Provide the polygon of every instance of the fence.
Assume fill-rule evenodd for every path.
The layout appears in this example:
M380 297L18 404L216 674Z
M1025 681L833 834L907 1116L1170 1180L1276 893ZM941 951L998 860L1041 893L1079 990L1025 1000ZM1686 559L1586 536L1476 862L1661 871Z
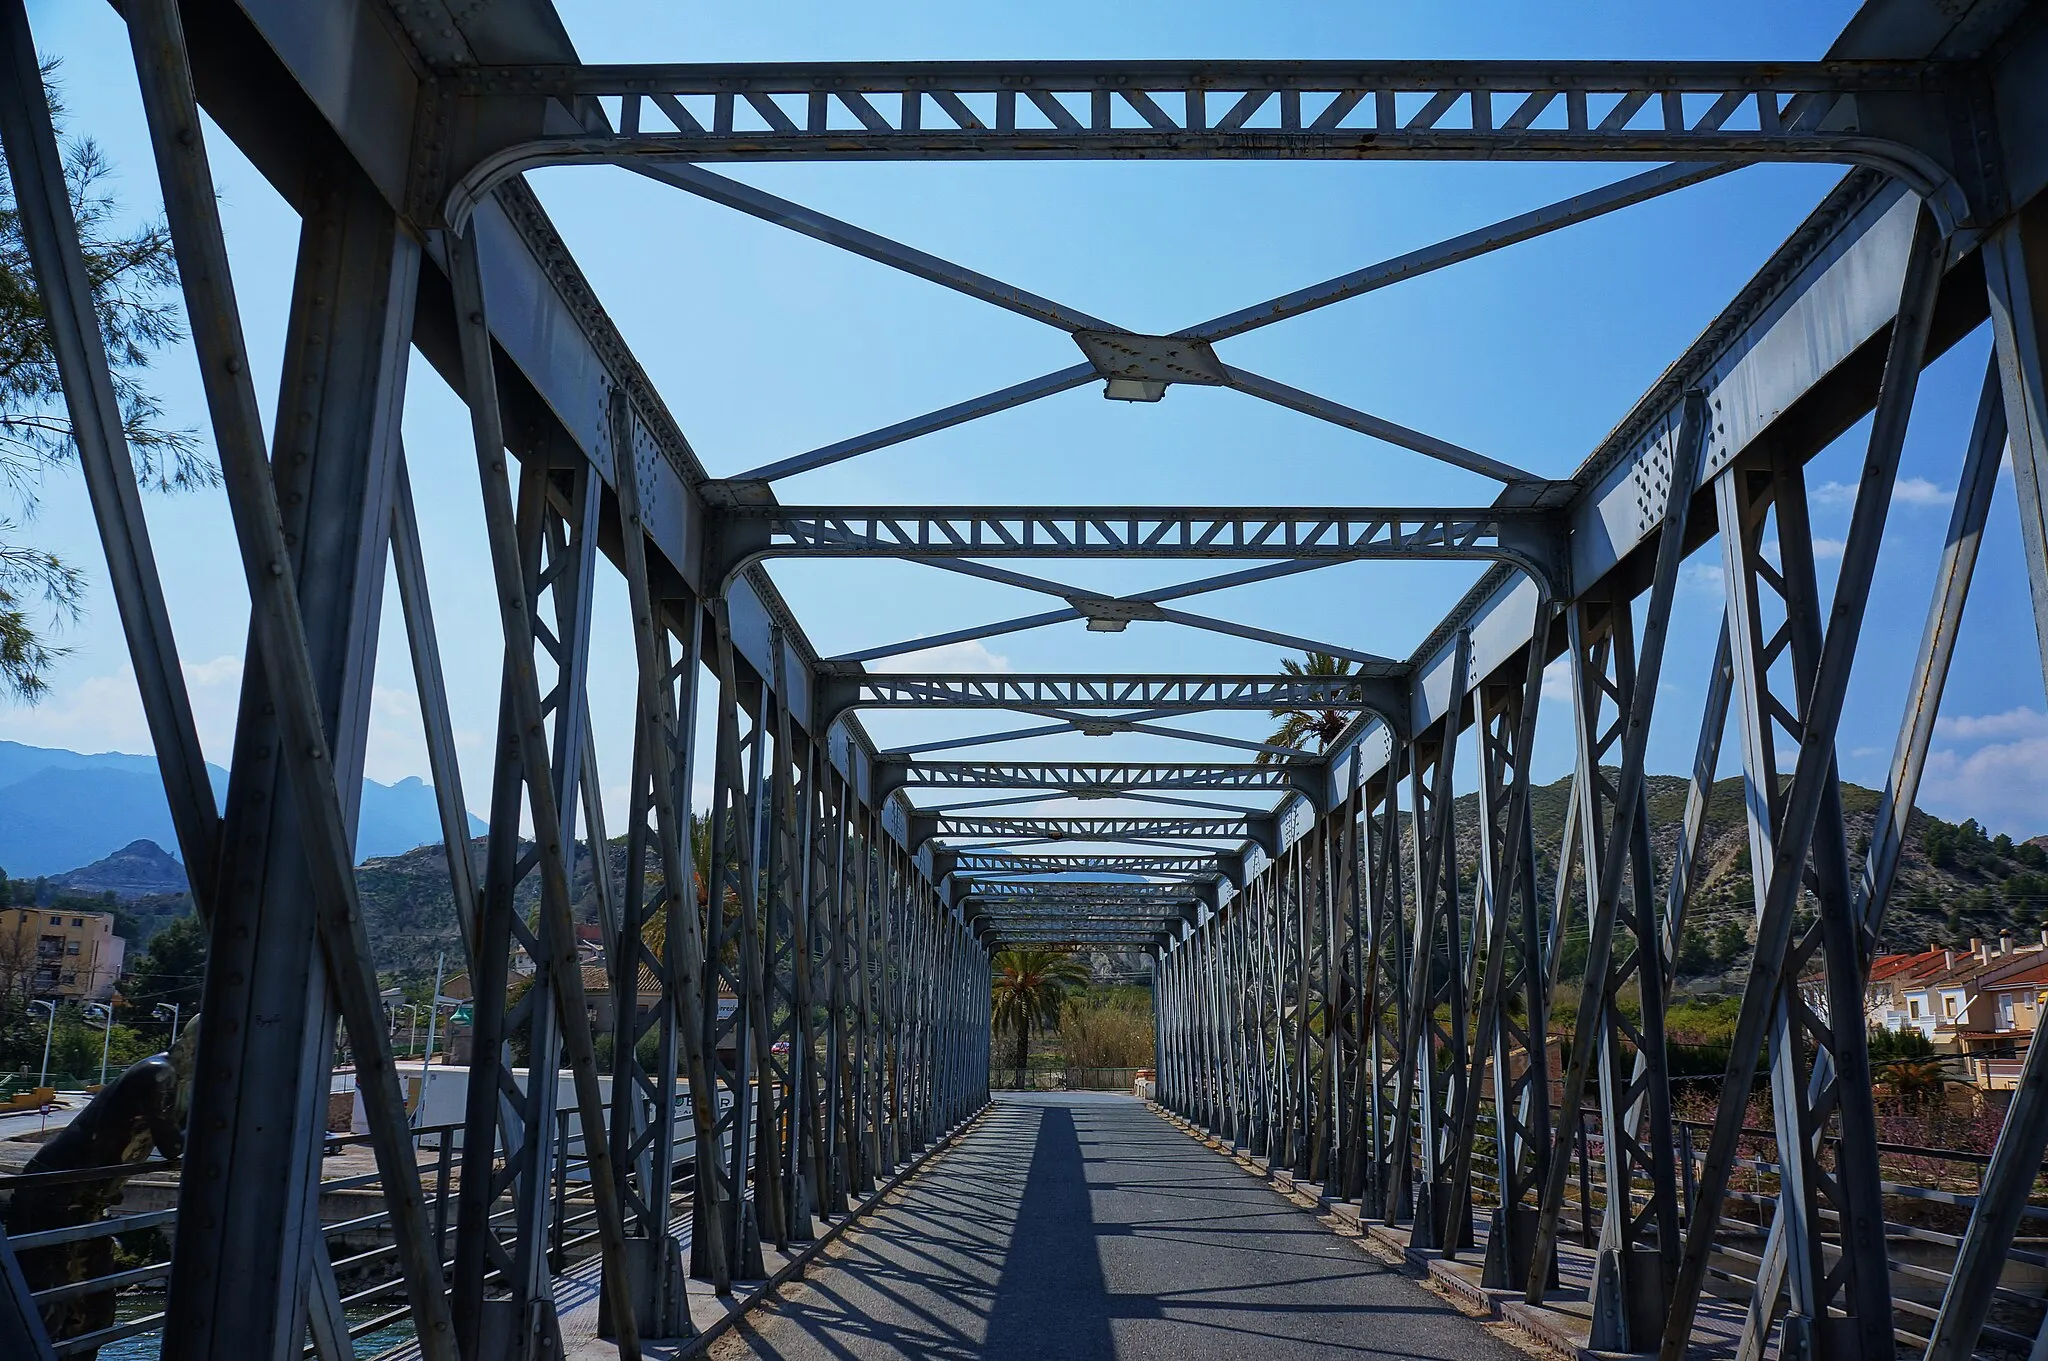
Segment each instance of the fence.
M339 1316L375 1311L346 1327L349 1341L406 1324L412 1315L402 1298L405 1283L396 1270L396 1245L389 1240L389 1210L382 1209L321 1224L336 1279L360 1286L339 1298ZM595 1214L574 1110L556 1112L554 1202L548 1257L554 1269L595 1252ZM454 1265L448 1254L460 1179L455 1164L462 1126L458 1122L411 1130L432 1227L446 1270ZM123 1214L46 1231L7 1235L6 1242L17 1255L113 1235L170 1229L178 1212L175 1207ZM55 1172L0 1176L0 1191L151 1176L179 1170L177 1161L154 1159L143 1162ZM164 1259L119 1272L35 1291L38 1306L97 1293L159 1286L169 1277L171 1262ZM94 1332L54 1342L59 1358L88 1352L131 1338L160 1332L166 1315L160 1310ZM382 1187L380 1174L372 1173L322 1180L318 1193L323 1200ZM687 1206L694 1194L694 1162L679 1160L674 1183L675 1205ZM368 1135L329 1135L324 1150L329 1156L369 1142ZM493 1226L509 1223L517 1211L508 1203L490 1216ZM503 1274L495 1267L486 1277L487 1284ZM302 1353L316 1354L309 1340Z
M1881 1141L1879 1148L1893 1299L1895 1336L1902 1347L1924 1352L1929 1327L1948 1284L1967 1218L1975 1205L1989 1154ZM1710 1291L1748 1307L1755 1292L1755 1276L1777 1207L1776 1135L1773 1130L1745 1128L1735 1177L1717 1219ZM2031 1283L2032 1291L2003 1281L1995 1290L1993 1308L1978 1345L1981 1353L2028 1355L2048 1321L2048 1250L2025 1228L2007 1257L2006 1276ZM1605 1207L1605 1142L1598 1109L1589 1107L1578 1114L1563 1220L1583 1247L1595 1245ZM1680 1178L1682 1215L1688 1228L1696 1211L1695 1188L1711 1124L1676 1119L1673 1154ZM1483 1133L1475 1141L1472 1181L1474 1206L1498 1204L1495 1143ZM2048 1196L2038 1178L2032 1202L2022 1214L2037 1236L2048 1222ZM1831 1237L1822 1242L1824 1264L1831 1269L1840 1259L1838 1241ZM1830 1135L1822 1143L1830 1151L1840 1142ZM1834 1215L1823 1210L1822 1223L1834 1224ZM1648 1184L1635 1183L1647 1200Z

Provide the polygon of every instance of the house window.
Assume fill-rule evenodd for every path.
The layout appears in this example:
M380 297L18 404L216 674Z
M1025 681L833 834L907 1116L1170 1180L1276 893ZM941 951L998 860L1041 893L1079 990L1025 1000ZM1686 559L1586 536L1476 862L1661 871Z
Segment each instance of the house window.
M1920 1019L1922 1015L1922 1001L1916 997L1908 1000L1909 1014L1910 1019Z
M85 924L82 917L74 917L72 920L72 926L75 928L82 928Z
M1998 1003L1998 1024L2000 1029L2011 1029L2014 1023L2015 998L2010 994L2001 994Z
M67 947L66 954L74 956L80 954L80 942L76 940L72 940L67 943Z
M62 916L51 916L48 923L53 926L62 926Z
M1954 994L1943 996L1943 1014L1945 1019L1953 1020L1957 1013L1958 999Z

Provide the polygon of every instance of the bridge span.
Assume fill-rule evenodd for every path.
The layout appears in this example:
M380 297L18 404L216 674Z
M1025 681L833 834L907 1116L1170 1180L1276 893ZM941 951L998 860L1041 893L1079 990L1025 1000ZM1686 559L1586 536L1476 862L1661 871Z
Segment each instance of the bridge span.
M2026 0L1867 0L1828 49L1747 60L1088 60L587 63L550 0L117 0L91 61L133 93L154 166L240 576L181 597L158 559L198 549L146 518L129 420L24 0L0 0L0 129L22 241L8 287L34 295L208 957L192 1057L151 1067L99 1111L134 1137L0 1180L0 1356L345 1361L391 1346L437 1361L677 1354L909 1173L800 1291L722 1344L793 1355L1006 1352L1156 1356L1358 1351L1482 1357L1497 1344L1225 1162L1241 1158L1479 1308L1567 1317L1595 1351L1814 1360L2048 1352L2047 1042L2007 1058L1989 1151L1883 1139L1864 1008L1986 536L2020 543L1998 661L2048 678L2048 10ZM886 161L904 184L942 163L1290 160L1304 176L1390 161L1579 162L1567 195L1161 335L1131 330L738 178L764 164ZM1239 337L1589 223L1789 165L1829 167L1804 218L1600 437L1548 467L1524 447L1479 448L1247 368ZM663 388L606 307L607 258L578 257L536 188L571 174L733 212L1060 333L1061 367L714 475L684 432L708 399ZM393 1048L389 960L354 871L377 677L408 676L444 846L447 942L472 990L462 1115L425 1123ZM1238 471L1202 504L1123 504L1094 494L1133 425L1088 426L1071 486L1030 473L1023 505L919 481L899 504L812 499L854 460L1086 389L1121 423L1207 401L1284 414L1271 447L1212 450ZM1147 980L1159 1109L1098 1098L991 1098L995 968L1014 953L1097 956ZM1682 1100L1667 1026L1717 774L1740 779L1741 879L1714 903L1743 939L1724 1065ZM291 288L254 292L215 170L231 147L301 222ZM249 619L227 781L217 794L187 673L196 619L241 614ZM1132 669L962 672L932 660L1048 628L1083 646L1194 640ZM728 398L750 423L840 359L807 335ZM1360 456L1315 504L1269 504L1255 491L1311 456L1306 429ZM1516 339L1556 356L1609 328L1600 282ZM1696 753L1667 836L1651 837L1651 725ZM1031 613L945 620L906 579L1041 597ZM1889 762L1842 740L1876 652L1899 684L1882 703ZM1447 582L1444 614L1396 637L1380 625L1399 589L1368 573ZM407 448L408 385L444 385L467 430ZM1965 355L1974 417L1916 398L1951 351ZM1491 395L1463 348L1495 319L1453 316L1458 401ZM639 285L698 244L654 229L632 243ZM1878 559L1911 537L1932 592L1881 586ZM1851 756L1884 773L1854 836L1839 774ZM1545 750L1571 775L1559 822L1533 811ZM1941 481L1901 477L1909 426L1940 452ZM1182 488L1189 424L1137 485ZM828 619L792 606L807 571L844 587ZM344 1045L356 1095L348 1135L325 1118ZM273 304L282 356L251 355L252 318ZM1908 484L1945 533L1891 514ZM1688 274L1683 230L1646 252ZM66 1188L129 1183L130 1208ZM1523 446L1524 405L1492 442Z

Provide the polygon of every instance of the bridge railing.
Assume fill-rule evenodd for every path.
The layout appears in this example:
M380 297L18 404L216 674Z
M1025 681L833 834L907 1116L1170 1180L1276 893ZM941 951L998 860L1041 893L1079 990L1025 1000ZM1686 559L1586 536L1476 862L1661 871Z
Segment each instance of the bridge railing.
M322 1223L320 1233L327 1247L332 1278L354 1287L323 1304L330 1318L340 1320L349 1342L410 1324L387 1207ZM554 1121L553 1202L548 1259L555 1272L596 1252L596 1214L576 1111L561 1110ZM416 1127L411 1132L432 1228L446 1272L453 1269L452 1234L460 1185L457 1160L463 1128L460 1122ZM19 1256L112 1236L171 1229L179 1212L172 1208L122 1213L58 1228L7 1235L7 1245ZM44 1306L103 1292L160 1288L169 1280L173 1263L167 1254L162 1260L34 1290L35 1304ZM177 1160L152 1159L138 1163L0 1176L0 1194L22 1189L132 1179L180 1171ZM162 1331L166 1314L159 1308L93 1332L53 1342L57 1357L76 1355ZM675 1204L686 1207L695 1194L694 1144L679 1141L677 1170L672 1184ZM321 1199L382 1188L380 1172L322 1179L318 1192ZM330 1133L323 1147L328 1157L369 1143L370 1135ZM494 1228L509 1225L516 1213L509 1199L490 1216ZM315 1341L307 1340L302 1354L319 1355Z
M1887 1177L1879 1182L1884 1200L1897 1341L1917 1353L1925 1350L1940 1298L1948 1289L1966 1221L1981 1192L1989 1153L1888 1141L1876 1145ZM1777 1208L1780 1170L1774 1130L1746 1127L1738 1174L1724 1199L1716 1225L1710 1292L1750 1308ZM1982 1351L2028 1353L2048 1322L2048 1194L2039 1181L2029 1204L2022 1210L2023 1230L2005 1260L2032 1273L2041 1284L2033 1293L2001 1283L1994 1288L1994 1305L1978 1346ZM1588 1107L1578 1113L1564 1216L1582 1246L1594 1247L1606 1206L1603 1135L1599 1109ZM1695 1190L1710 1124L1681 1119L1674 1122L1673 1150L1682 1188L1681 1220L1689 1226L1697 1212ZM1489 1133L1474 1138L1473 1205L1490 1208L1498 1203L1497 1144ZM1823 1263L1831 1269L1839 1257L1838 1237L1822 1238ZM1820 1222L1840 1232L1834 1214L1823 1207ZM1840 1140L1828 1135L1821 1142L1830 1155ZM1646 1197L1651 1187L1640 1177L1633 1184Z

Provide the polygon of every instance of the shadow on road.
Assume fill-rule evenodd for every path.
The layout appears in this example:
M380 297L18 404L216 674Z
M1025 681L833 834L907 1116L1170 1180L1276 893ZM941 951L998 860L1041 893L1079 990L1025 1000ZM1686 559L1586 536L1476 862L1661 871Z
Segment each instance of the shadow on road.
M1049 1105L1039 1111L1034 1149L1019 1212L997 1283L982 1355L1000 1361L1058 1357L1081 1361L1113 1357L1111 1301L1105 1284L1081 1147L1071 1110Z

